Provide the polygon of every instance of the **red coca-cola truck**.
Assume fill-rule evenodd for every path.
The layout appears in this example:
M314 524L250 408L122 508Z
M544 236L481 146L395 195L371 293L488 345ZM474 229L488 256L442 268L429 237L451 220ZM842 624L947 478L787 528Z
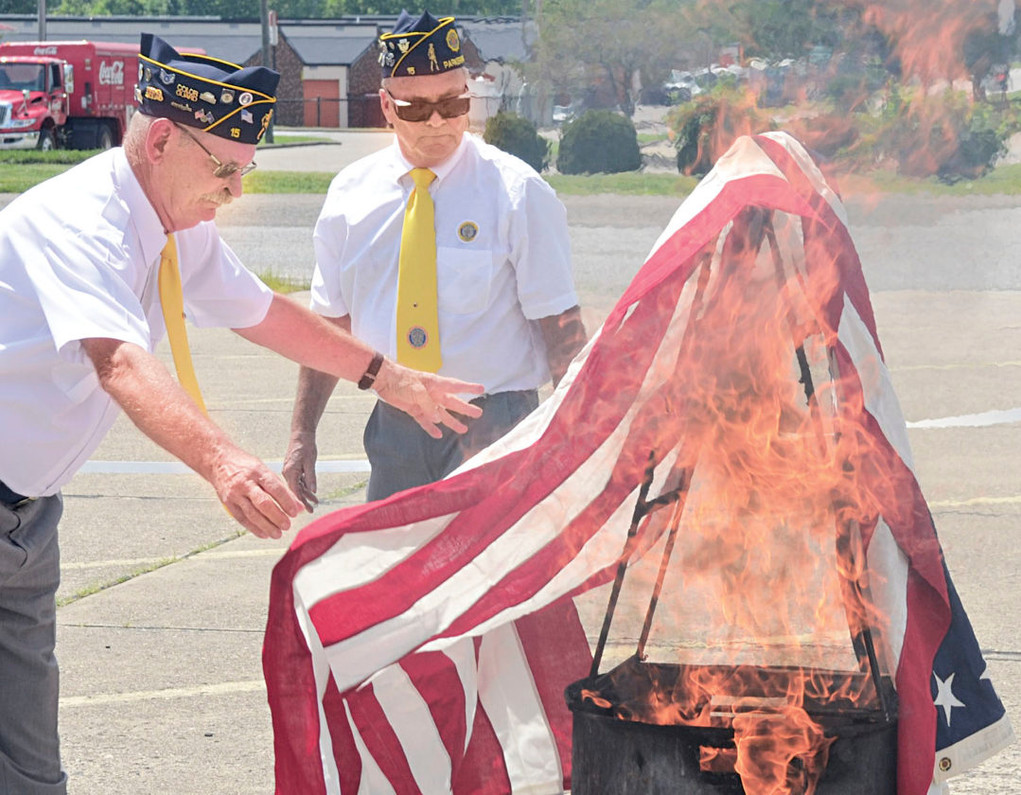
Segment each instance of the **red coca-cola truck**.
M121 142L128 121L135 108L133 93L136 82L138 44L79 41L46 41L42 42L10 42L0 44L0 148L27 148L50 149L58 146L77 149L108 148Z

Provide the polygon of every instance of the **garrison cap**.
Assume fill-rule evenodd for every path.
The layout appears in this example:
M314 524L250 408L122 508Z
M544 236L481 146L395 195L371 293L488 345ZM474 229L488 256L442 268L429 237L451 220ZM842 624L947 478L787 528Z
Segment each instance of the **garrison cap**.
M425 11L417 20L403 9L392 31L381 35L379 41L379 60L384 77L419 76L450 71L465 66L465 57L461 50L461 40L454 26L454 16L437 19Z
M140 46L138 83L135 89L135 98L141 112L147 115L164 118L211 133L223 138L255 145L262 137L271 119L275 102L275 92L280 76L276 71L260 66L245 67L209 56L179 52L154 34L142 33Z

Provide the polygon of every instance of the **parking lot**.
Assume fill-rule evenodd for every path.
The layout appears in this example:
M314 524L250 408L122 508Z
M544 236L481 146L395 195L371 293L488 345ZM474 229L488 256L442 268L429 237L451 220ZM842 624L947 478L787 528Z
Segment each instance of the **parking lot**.
M64 754L73 793L272 793L272 740L259 663L270 569L287 544L239 535L208 486L192 474L177 474L168 457L122 419L86 468L65 489L58 650L62 671L61 725ZM1021 480L1021 199L1010 197L943 198L847 195L852 231L872 293L881 341L908 424L918 478L934 516L950 569L989 663L989 672L1016 726L1021 726L1021 634L1016 619L1021 580ZM212 416L253 453L278 462L285 449L297 368L249 345L226 330L191 331L198 373ZM568 210L575 273L588 327L594 330L627 285L682 198L605 196L563 197ZM255 271L308 276L312 267L311 230L323 197L252 195L221 211L222 234ZM359 432L373 401L350 385L339 387L324 417L320 447L329 471L320 480L324 503L317 514L363 500L364 468ZM259 168L333 170L388 141L380 133L350 133L328 144L266 150L258 156ZM952 786L953 792L986 795L1015 793L1021 754L1016 744Z

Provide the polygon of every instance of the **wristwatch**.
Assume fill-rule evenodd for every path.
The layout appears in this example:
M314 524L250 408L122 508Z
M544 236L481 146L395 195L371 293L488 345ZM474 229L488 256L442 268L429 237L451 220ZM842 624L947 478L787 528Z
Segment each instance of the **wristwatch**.
M366 390L373 386L375 380L384 360L384 355L377 351L374 354L365 372L357 383L358 390Z

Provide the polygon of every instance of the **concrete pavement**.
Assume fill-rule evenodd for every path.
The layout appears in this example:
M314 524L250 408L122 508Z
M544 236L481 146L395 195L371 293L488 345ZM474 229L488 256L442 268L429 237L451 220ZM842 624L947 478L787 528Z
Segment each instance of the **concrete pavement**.
M270 570L292 536L270 543L239 533L206 484L192 474L153 474L153 463L171 459L122 419L92 459L97 462L134 461L138 474L106 474L101 463L76 477L65 491L66 511L62 529L63 580L58 615L58 654L62 670L61 722L64 757L74 795L272 793L272 737L261 674L260 653ZM959 268L956 251L924 230L955 219L921 203L910 217L860 218L866 228L859 241L867 266L892 282L873 294L880 334L904 411L910 422L1021 406L1021 293L974 283L951 291L919 289L897 251L899 224L916 231L916 256L933 267ZM1021 635L1016 620L1021 552L1019 548L1021 425L1015 422L976 428L958 420L949 427L910 429L918 476L934 514L950 568L990 664L991 675L1017 727L1021 727ZM296 367L256 348L227 331L190 329L198 374L212 414L248 451L278 461L285 448ZM576 268L590 326L602 317L643 259L673 204L642 199L607 202L585 198L567 200L575 245ZM331 459L361 459L360 430L372 401L349 384L340 386L322 423L321 450ZM957 782L952 791L980 795L1015 792L1021 754L1015 746ZM320 490L326 499L318 514L363 500L363 472L323 475ZM245 217L247 203L257 215L264 197L247 197L223 214L224 233L247 240L261 224ZM306 208L290 229L307 236L321 197L279 198L276 207L299 203ZM344 152L343 144L260 152L260 167L268 167L279 152L299 152L323 164L326 150ZM980 203L966 221L973 226L995 215ZM1012 200L997 208L1010 218Z

